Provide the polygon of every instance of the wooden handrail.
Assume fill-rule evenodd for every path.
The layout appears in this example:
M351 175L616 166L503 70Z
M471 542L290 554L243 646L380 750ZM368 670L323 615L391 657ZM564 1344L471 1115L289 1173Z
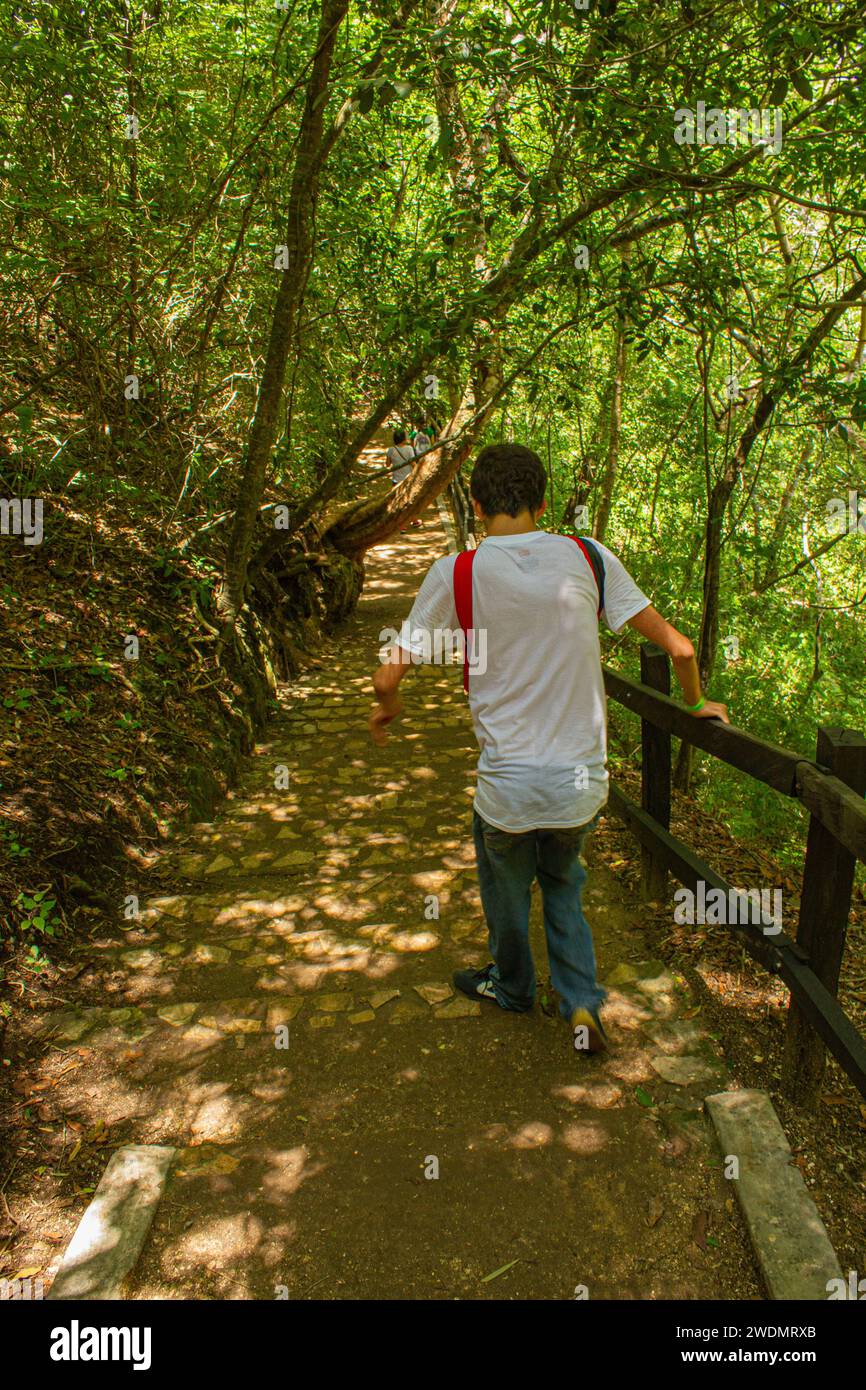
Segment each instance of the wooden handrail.
M694 718L677 701L625 676L605 665L603 671L607 696L664 731L700 748L787 796L796 797L798 768L804 760L802 755L765 741L743 730L716 720Z
M636 806L612 783L609 795L610 809L624 820L642 845L642 889L646 897L664 897L668 872L692 890L699 881L728 893L728 885L684 843L670 833L671 735L677 736L783 794L798 800L810 812L796 940L783 935L771 942L755 927L745 928L746 947L768 969L780 975L791 989L782 1071L785 1092L814 1105L824 1071L826 1045L866 1097L866 1043L836 1002L857 859L866 863L866 740L858 731L827 727L818 728L815 761L715 719L697 719L669 696L669 668L667 654L647 643L641 648L642 682L637 682L608 667L602 667L608 697L642 718L642 806Z
M779 792L798 800L860 860L866 863L866 802L825 768L793 751L758 738L744 730L717 720L696 719L673 699L604 665L603 670L608 697L660 729L698 747Z
M837 778L804 759L797 766L797 793L801 801L826 829L862 862L866 862L866 804L860 796Z
M866 1043L831 992L824 986L795 942L784 933L767 936L758 925L746 922L731 926L752 956L766 969L784 980L809 1024L827 1046L861 1093L866 1098ZM730 883L717 873L691 849L612 784L610 788L609 809L625 823L640 842L679 882L694 890L701 881L710 889L719 889L727 896L733 891Z

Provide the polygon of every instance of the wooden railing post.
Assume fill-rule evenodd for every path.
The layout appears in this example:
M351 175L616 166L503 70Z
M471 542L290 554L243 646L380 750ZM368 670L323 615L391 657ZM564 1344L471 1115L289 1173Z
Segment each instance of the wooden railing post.
M809 824L796 943L802 948L815 975L835 998L844 951L856 859L812 814ZM807 1107L815 1106L826 1063L826 1051L823 1043L792 998L789 1007L782 1068L782 1088L787 1095ZM866 738L856 731L823 727L818 730L816 760L861 796L866 790Z
M671 791L671 736L651 722L641 719L642 772L641 807L666 829L670 827ZM641 683L666 695L670 695L670 666L667 654L654 643L642 643L640 651ZM668 871L653 855L650 849L643 847L641 852L642 868L642 894L645 900L664 900L668 887Z

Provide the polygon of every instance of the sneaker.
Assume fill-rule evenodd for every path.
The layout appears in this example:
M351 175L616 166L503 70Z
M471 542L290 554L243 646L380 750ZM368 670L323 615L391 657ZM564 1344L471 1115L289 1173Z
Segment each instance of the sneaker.
M479 970L466 969L455 972L453 976L453 983L456 988L471 998L487 999L498 1004L494 986L490 975L495 966L491 963Z
M573 1013L570 1021L573 1033L575 1051L595 1053L606 1050L608 1046L608 1039L597 1013L585 1008L578 1008Z

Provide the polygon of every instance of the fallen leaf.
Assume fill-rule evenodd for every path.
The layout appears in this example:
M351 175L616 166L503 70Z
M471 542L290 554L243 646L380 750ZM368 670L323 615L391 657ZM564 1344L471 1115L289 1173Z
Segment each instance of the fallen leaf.
M693 1221L692 1226L691 1238L694 1243L699 1249L704 1250L707 1248L707 1232L709 1224L709 1213L705 1210L696 1214Z
M661 1197L657 1195L652 1200L645 1216L646 1225L651 1228L657 1225L665 1211L665 1206Z
M480 1282L488 1282L498 1277L507 1271L519 1262L519 1258L514 1260L483 1277Z

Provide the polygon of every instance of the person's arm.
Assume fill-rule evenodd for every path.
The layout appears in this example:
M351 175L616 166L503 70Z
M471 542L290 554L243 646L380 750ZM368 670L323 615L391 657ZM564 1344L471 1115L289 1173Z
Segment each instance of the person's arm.
M384 746L388 736L386 726L402 713L402 704L397 693L400 682L412 663L410 654L402 648L396 645L391 648L388 661L382 663L374 674L372 683L378 703L374 706L369 719L368 726L371 737L378 746Z
M411 665L428 661L435 644L435 632L447 629L452 632L457 625L450 574L454 563L444 557L435 561L423 579L411 611L375 673L372 682L377 701L369 717L368 725L370 736L377 745L383 746L387 740L386 726L403 712L398 694L399 683Z
M627 621L628 625L649 641L653 642L670 655L682 691L684 703L690 713L699 718L718 718L726 723L730 723L726 705L706 699L701 692L701 681L693 646L690 640L664 619L651 604Z

